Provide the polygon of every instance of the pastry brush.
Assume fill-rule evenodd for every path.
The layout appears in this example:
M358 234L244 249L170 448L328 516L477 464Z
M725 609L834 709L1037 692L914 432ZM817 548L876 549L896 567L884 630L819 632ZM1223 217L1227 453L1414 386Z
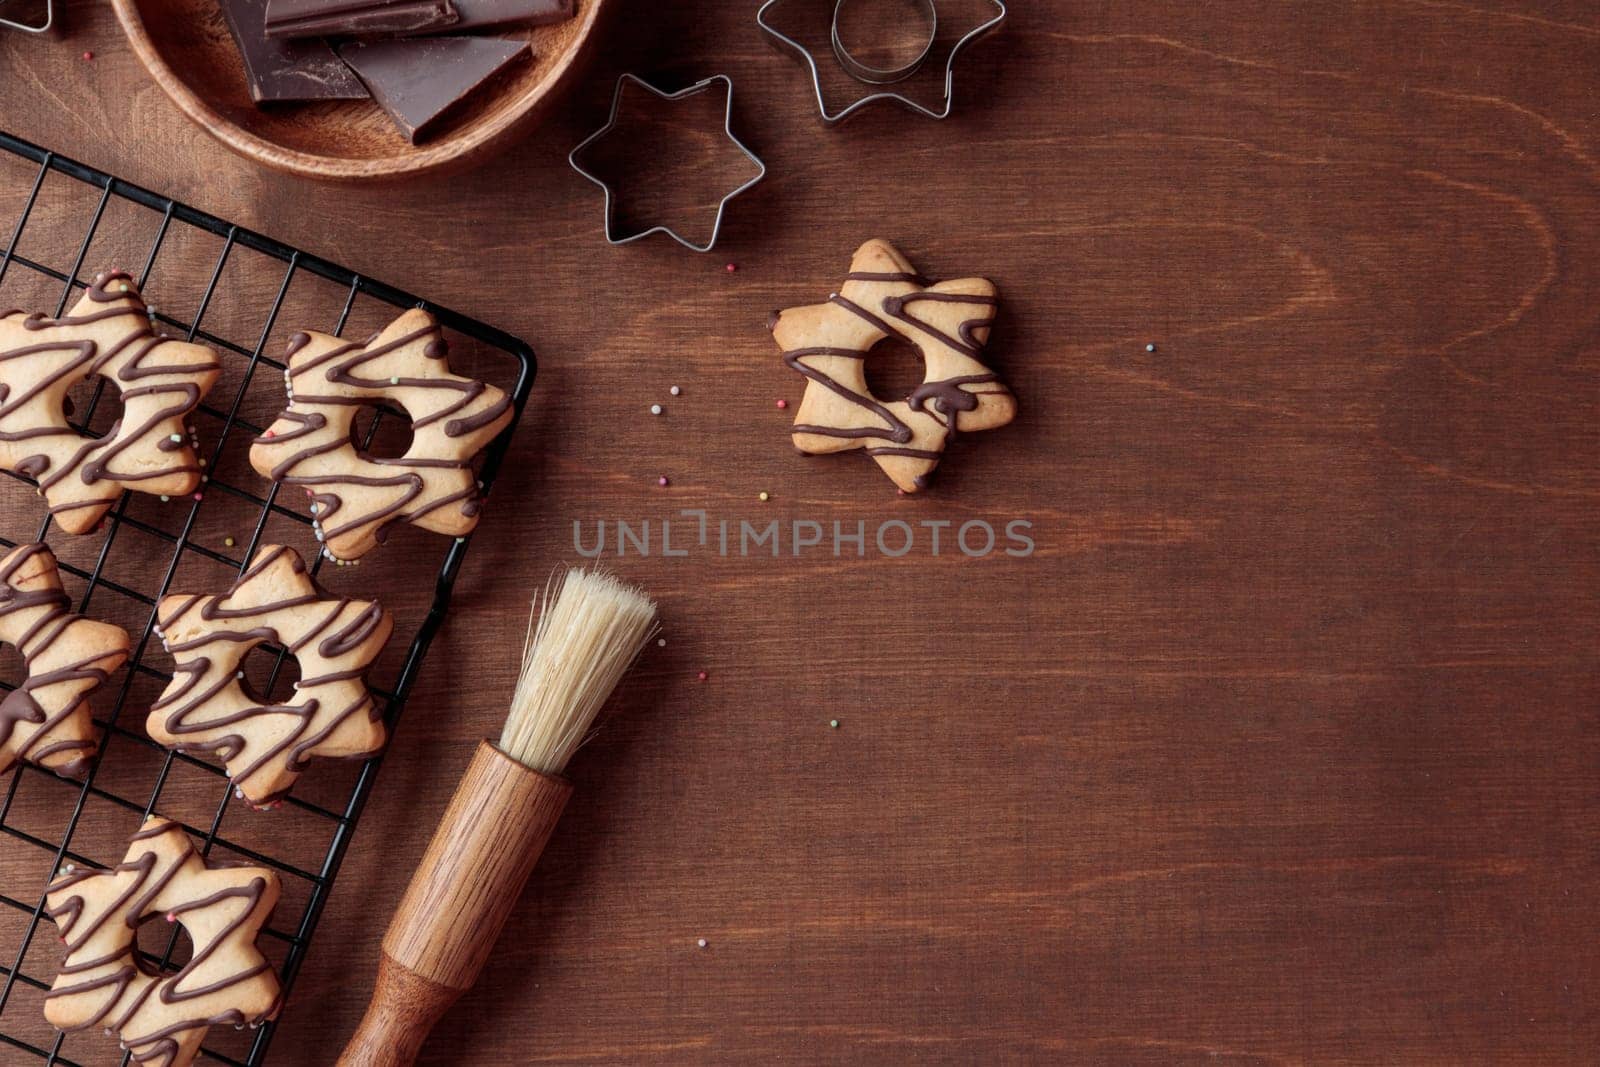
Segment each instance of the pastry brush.
M414 1063L434 1025L463 993L473 985L550 836L572 789L561 775L572 755L588 736L597 713L654 630L655 606L645 595L605 575L569 569L553 599L548 588L533 604L518 682L499 742L481 741L385 934L376 986L365 1017L338 1061L341 1067L400 1067Z

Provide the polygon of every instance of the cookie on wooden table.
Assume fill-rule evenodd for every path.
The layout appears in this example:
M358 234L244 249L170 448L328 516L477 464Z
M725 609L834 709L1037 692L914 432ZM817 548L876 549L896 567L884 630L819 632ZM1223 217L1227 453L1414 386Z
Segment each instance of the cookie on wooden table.
M864 449L905 493L921 491L956 433L997 428L1013 420L1018 406L1012 393L980 359L998 306L998 291L988 279L970 278L929 283L914 271L908 260L888 242L874 238L859 246L842 286L824 302L772 313L768 326L782 349L785 363L809 379L792 428L793 445L806 455ZM924 382L903 399L884 401L871 394L864 367L876 345L894 335L915 345L925 365Z
M92 531L125 488L170 497L194 492L201 483L201 468L185 421L218 378L221 367L215 352L204 346L164 337L154 331L147 308L130 276L119 271L98 274L68 315L58 319L14 310L0 315L0 465L34 478L57 523L70 534ZM122 409L120 419L100 438L85 436L67 423L68 390L96 374L119 390Z
M255 470L274 481L306 489L318 537L330 559L352 561L378 546L397 523L409 523L450 536L464 536L477 525L481 502L472 460L515 416L510 398L495 386L451 373L442 332L430 313L412 308L363 345L318 333L297 332L290 340L285 377L289 406L252 446L250 457ZM365 454L351 436L359 409L387 402L400 405L411 418L412 443L402 457L386 458Z
M311 758L364 758L382 749L387 733L364 677L392 632L393 618L376 603L337 596L317 586L299 555L285 546L267 545L260 548L230 591L221 595L178 594L164 597L159 603L156 632L175 661L171 683L151 708L146 727L152 739L181 751L214 754L224 762L237 794L260 808L287 794ZM284 649L297 660L301 675L288 702L268 703L252 691L239 667L250 650L267 641Z
M65 959L44 1004L46 1020L64 1031L102 1028L118 1037L135 1063L183 1067L193 1062L210 1026L217 1025L254 1026L277 1013L281 991L274 971L255 943L279 897L278 874L264 867L207 862L178 824L153 815L132 838L123 862L108 870L65 868L47 890L46 913L56 924L66 947ZM162 919L183 925L193 943L192 957L177 973L151 975L137 957L137 929L143 922Z
M20 758L64 775L79 777L85 773L97 748L97 734L91 717L90 696L128 659L130 636L120 627L75 615L62 585L54 555L45 543L22 544L0 559L0 641L16 647L23 657L27 679L0 699L0 773Z

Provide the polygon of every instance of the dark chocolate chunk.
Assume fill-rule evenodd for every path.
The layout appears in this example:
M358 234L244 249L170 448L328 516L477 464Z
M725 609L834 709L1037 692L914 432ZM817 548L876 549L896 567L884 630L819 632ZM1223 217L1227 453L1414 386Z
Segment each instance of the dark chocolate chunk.
M265 32L268 37L289 38L316 36L349 36L447 29L457 21L457 13L450 0L267 0L264 21Z
M534 26L564 22L574 15L574 0L452 0L460 19L450 27L450 32L511 24Z
M326 43L319 40L293 41L268 39L263 33L263 17L268 0L221 0L220 6L241 54L253 100L258 103L322 100L365 99L369 95L362 84Z
M347 43L339 47L339 54L363 82L374 98L413 144L425 139L453 109L512 62L532 53L527 41L489 37L434 37Z

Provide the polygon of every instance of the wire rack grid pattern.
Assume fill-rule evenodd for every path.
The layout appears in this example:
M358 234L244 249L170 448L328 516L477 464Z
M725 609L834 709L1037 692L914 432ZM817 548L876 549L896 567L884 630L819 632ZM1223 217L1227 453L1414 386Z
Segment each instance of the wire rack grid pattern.
M43 991L51 982L25 970L24 963L42 921L48 873L67 863L95 865L71 846L87 801L93 796L143 818L157 812L174 765L180 762L218 777L221 793L208 825L182 824L207 856L216 846L309 884L309 895L300 913L285 931L282 905L262 934L287 946L279 975L286 998L294 983L376 775L382 755L364 762L342 810L289 796L284 802L333 826L319 870L310 870L245 846L222 833L232 791L223 768L162 747L122 720L134 679L140 674L164 685L171 673L147 662L158 602L169 590L185 551L243 573L274 515L310 527L310 518L277 502L278 482L258 489L233 485L216 474L223 447L235 430L257 436L265 429L240 417L249 382L262 367L281 373L286 366L263 352L293 280L301 271L347 288L334 333L342 333L359 294L401 310L418 306L432 313L444 328L463 334L503 361L516 414L512 424L486 449L479 475L485 495L492 485L534 380L535 354L523 341L490 326L1 132L0 159L8 155L36 165L32 185L0 256L0 283L12 269L30 270L61 284L55 315L64 313L76 292L85 289L84 262L108 206L119 197L158 214L156 233L136 277L142 290L174 227L192 227L222 238L222 246L191 319L155 312L169 334L210 345L224 357L247 361L233 399L221 407L209 397L198 409L221 422L216 438L201 448L211 474L204 491L228 495L257 509L257 519L237 558L190 539L205 498L197 495L176 533L131 515L126 492L107 515L104 540L91 567L60 561L60 569L87 583L74 609L85 614L96 591L106 588L148 609L142 632L135 635L125 677L96 704L102 744L59 839L47 839L14 825L10 818L21 781L28 775L55 775L20 762L0 802L0 834L54 857L34 900L0 891L0 905L26 916L26 931L14 953L0 943L0 1044L50 1065L79 1066L64 1054L66 1033L45 1046L7 1032L7 1008L19 983ZM284 274L253 348L203 330L201 325L231 252L245 247L284 263ZM69 270L60 270L19 253L19 241L47 178L53 173L100 191ZM450 539L437 574L431 605L416 629L392 687L370 686L391 728L402 711L429 646L444 619L452 588L467 551L467 539ZM112 547L122 529L135 529L170 546L171 556L153 596L107 572ZM105 753L113 744L146 746L160 753L160 769L146 796L128 796L96 784ZM245 1067L264 1064L276 1021L261 1025L243 1058L205 1047L202 1060ZM139 951L148 966L170 970L180 931L175 925L162 953ZM86 434L105 390L105 379L97 378L85 410L73 424ZM362 449L370 445L383 419L403 416L380 405L363 433ZM264 646L273 659L266 691L270 693L289 654L284 648ZM34 540L45 542L53 527L47 515ZM314 576L325 561L320 554L309 567ZM16 543L0 536L6 552Z

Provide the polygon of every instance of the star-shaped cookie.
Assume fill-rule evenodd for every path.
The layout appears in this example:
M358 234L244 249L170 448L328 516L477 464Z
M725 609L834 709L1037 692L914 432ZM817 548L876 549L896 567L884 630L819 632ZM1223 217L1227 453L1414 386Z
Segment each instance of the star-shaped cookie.
M66 532L80 534L93 529L125 488L153 494L178 495L195 491L202 474L184 422L221 373L217 355L204 346L162 337L153 330L145 303L127 273L109 272L98 275L66 317L55 319L13 311L0 314L0 465L36 479L52 515ZM94 374L106 378L121 392L121 417L102 438L85 437L67 423L66 406L68 389Z
M299 555L285 546L262 545L232 589L224 596L168 595L159 603L157 634L177 661L168 687L152 707L146 725L152 739L183 751L213 753L223 761L239 795L259 807L287 794L311 758L365 757L382 749L387 733L363 677L391 634L392 618L376 603L333 596L316 586ZM250 690L239 669L248 651L266 641L284 647L298 662L301 674L290 702L268 705Z
M412 308L363 345L318 333L299 332L291 338L285 376L289 406L252 446L249 459L256 470L271 480L307 489L318 538L331 559L353 561L380 544L396 523L408 523L452 536L463 536L477 525L481 502L472 460L515 416L510 398L497 387L451 373L444 338L431 314ZM392 459L362 453L351 436L361 406L375 406L387 400L402 406L411 418L412 442L404 455Z
M129 635L119 627L74 615L62 586L55 557L45 543L22 544L0 560L0 641L15 646L24 658L27 680L0 699L0 773L20 758L67 776L82 776L98 746L88 698L128 659Z
M281 991L274 971L255 943L280 895L278 874L261 866L209 864L177 823L152 815L133 837L122 863L108 870L66 868L47 890L46 913L57 925L67 950L64 961L45 1002L45 1017L65 1031L101 1028L120 1037L135 1063L183 1067L194 1061L210 1025L255 1025L277 1013ZM174 974L149 974L137 958L137 929L144 921L161 916L184 926L194 946L190 961Z
M924 490L947 445L957 433L1002 427L1016 415L1016 400L1007 387L979 359L998 305L997 288L985 278L968 278L929 284L891 244L874 238L857 249L843 285L823 303L774 312L768 325L783 351L783 362L809 379L792 428L794 446L806 455L863 448L905 493ZM864 368L875 344L895 334L917 347L925 364L924 382L902 400L882 401L870 393Z

